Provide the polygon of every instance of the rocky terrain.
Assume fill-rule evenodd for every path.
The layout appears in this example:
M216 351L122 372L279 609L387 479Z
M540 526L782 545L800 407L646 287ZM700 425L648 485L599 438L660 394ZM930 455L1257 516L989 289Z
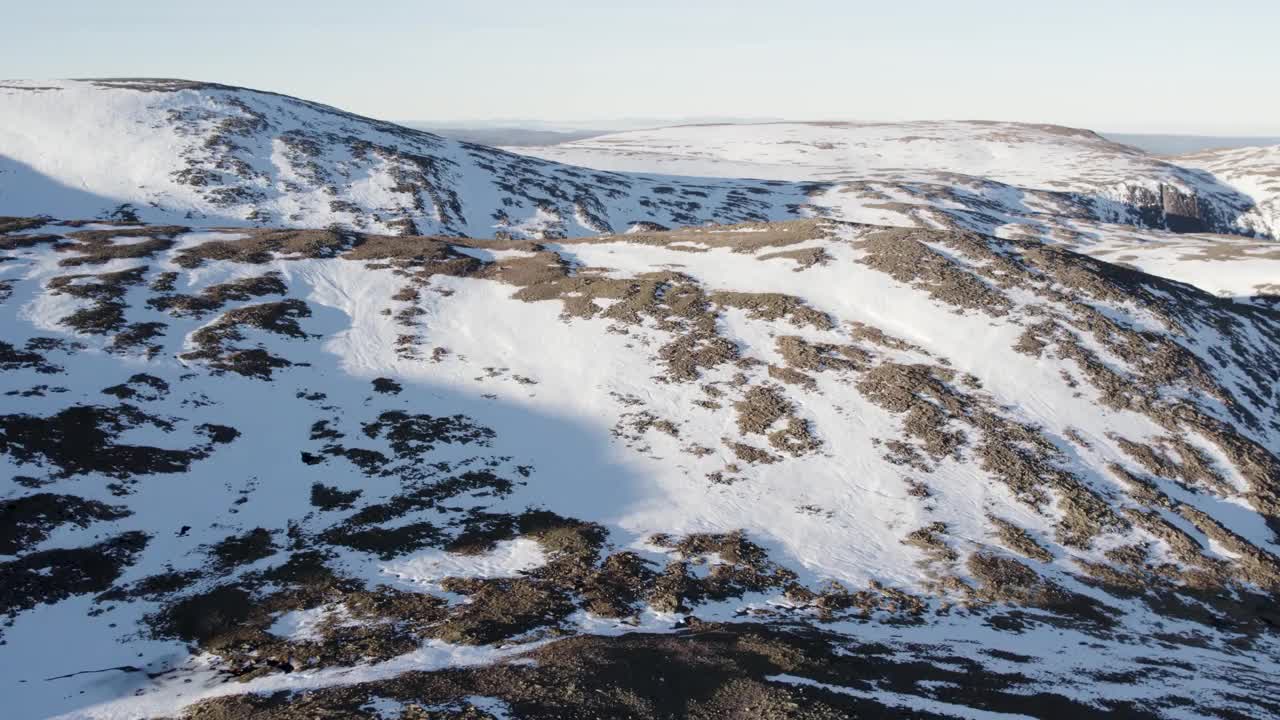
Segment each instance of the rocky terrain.
M1164 224L1100 218L1082 188L1034 191L1076 210L972 199L1012 179L695 180L574 168L432 137L280 96L173 81L9 83L0 103L34 114L66 102L82 132L134 139L96 154L80 133L55 145L33 119L0 128L0 411L0 661L6 718L243 718L1256 718L1280 714L1272 681L1280 666L1280 318L1274 245L1265 237L1173 232ZM861 184L904 194L879 210L859 202L822 206L822 197ZM293 132L318 145L311 171L288 150ZM600 224L579 222L577 193L598 199ZM695 208L663 204L689 189L710 195ZM394 191L384 184L410 166L423 171ZM843 216L887 212L895 222L851 222Z

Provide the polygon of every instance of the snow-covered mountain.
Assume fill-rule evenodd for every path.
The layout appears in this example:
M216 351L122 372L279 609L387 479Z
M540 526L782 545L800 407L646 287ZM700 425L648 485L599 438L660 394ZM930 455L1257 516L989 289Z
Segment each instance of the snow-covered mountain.
M1254 213L1259 219L1258 228L1272 228L1271 236L1277 235L1275 229L1280 227L1280 144L1261 147L1236 148L1208 151L1181 156L1173 160L1181 166L1203 170L1240 191L1251 199L1256 207Z
M0 303L0 694L4 718L684 718L1227 718L1275 716L1280 635L1280 251L1271 239L1173 230L1248 230L1263 203L1261 163L1162 163L1078 131L1010 125L918 125L916 134L848 153L882 159L815 180L825 161L756 181L713 177L727 166L713 157L691 178L680 167L595 170L452 141L275 94L179 81L5 82L0 95ZM1114 194L1115 179L1158 196L1157 206Z
M1082 130L1005 123L797 124L698 126L625 133L547 148L515 148L525 155L448 139L282 95L205 83L153 80L0 82L0 214L87 218L133 218L154 223L310 228L334 226L369 232L553 238L693 225L816 217L909 226L944 227L1072 241L1089 238L1093 223L1276 237L1274 212L1259 209L1255 198L1205 172L1174 165ZM530 152L576 165L531 158Z
M754 177L793 181L810 180L950 185L961 175L1031 193L1065 193L1094 205L1098 219L1183 230L1208 230L1274 236L1280 233L1274 212L1254 207L1255 198L1226 179L1148 154L1135 148L1110 141L1090 131L1051 125L998 122L929 122L887 123L774 123L747 125L694 125L616 133L551 146L519 148L519 152L557 161L623 172L657 172L703 176Z
M434 233L490 237L501 232L517 236L580 236L655 224L666 226L790 217L789 207L804 201L802 186L718 179L703 181L599 172L542 161L354 115L327 106L270 93L205 83L156 80L0 82L0 213L65 217L134 217L151 222L306 227L338 226L375 232Z
M1269 714L1280 651L1274 595L1280 587L1280 313L1041 243L958 232L801 221L535 242L367 235L331 230L230 230L9 219L1 225L0 451L5 467L0 575L6 716L285 718L325 713L390 719L429 711L457 717L1038 717L1052 714L1187 717Z

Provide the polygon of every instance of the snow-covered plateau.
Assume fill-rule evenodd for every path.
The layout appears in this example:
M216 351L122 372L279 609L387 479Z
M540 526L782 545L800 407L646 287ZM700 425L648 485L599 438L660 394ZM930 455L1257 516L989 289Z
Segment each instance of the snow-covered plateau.
M905 154L819 176L783 157L688 140L674 156L715 155L715 162L606 170L575 149L565 165L431 136L283 96L175 80L0 83L0 690L5 718L1073 718L1274 717L1280 657L1280 255L1251 203L1267 186L1234 184L1223 165L1196 171L1138 156L1055 187L1018 149L1000 159L997 144ZM1114 179L1197 198L1202 226L1179 228L1106 189ZM715 177L722 158L761 180ZM1110 153L1094 138L1033 130Z

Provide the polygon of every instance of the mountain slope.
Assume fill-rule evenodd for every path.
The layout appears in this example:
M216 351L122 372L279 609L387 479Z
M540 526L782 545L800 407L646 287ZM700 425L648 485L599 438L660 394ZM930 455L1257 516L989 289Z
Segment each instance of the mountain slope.
M960 175L1030 191L1069 193L1138 210L1136 214L1098 209L1098 219L1133 222L1179 230L1210 230L1274 236L1280 229L1269 214L1253 212L1251 200L1227 181L1105 139L1089 131L1057 126L1017 123L932 121L892 123L774 123L755 125L694 125L610 134L546 147L518 148L519 153L608 170L772 179L950 184Z
M34 220L1 223L0 455L6 468L0 560L5 698L14 717L309 717L321 711L384 718L427 712L464 717L898 717L1199 717L1274 714L1280 557L1280 314L1039 242L947 230L888 228L815 220L537 241L387 236L332 230L223 229Z
M1184 167L1201 169L1230 184L1249 197L1255 204L1259 228L1280 228L1280 144L1261 147L1238 148L1208 151L1180 156L1173 160Z
M1200 171L1187 170L1082 131L1047 126L977 123L917 123L871 126L812 124L692 127L629 133L523 152L559 154L589 167L559 164L404 128L287 96L205 83L170 80L0 82L0 214L137 219L153 223L308 228L333 226L371 232L550 238L702 224L818 217L903 226L946 227L1088 245L1120 224L1149 228L1274 236L1273 217L1256 211L1254 199ZM692 177L609 171L620 161L633 170L717 176ZM738 180L750 176L786 179Z
M634 224L672 225L771 219L792 215L789 206L803 201L802 187L717 179L704 181L598 172L545 162L353 115L330 107L285 96L206 83L157 80L0 82L0 213L82 217L135 217L152 222L309 227L339 226L370 231L470 235L563 236L625 230Z

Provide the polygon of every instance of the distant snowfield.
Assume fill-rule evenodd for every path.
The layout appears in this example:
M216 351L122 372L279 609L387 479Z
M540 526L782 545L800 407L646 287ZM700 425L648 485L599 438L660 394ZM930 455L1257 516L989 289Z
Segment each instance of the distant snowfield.
M907 122L899 123L785 123L682 126L611 134L549 146L519 148L521 153L584 166L631 172L666 172L672 174L798 180L868 179L889 176L911 180L951 173L976 176L1030 188L1076 189L1125 177L1176 180L1180 174L1176 167L1084 130L1010 123L942 122Z
M1176 158L1162 158L1108 140L1092 132L1056 126L1012 123L923 121L895 123L784 123L684 126L610 134L548 146L508 148L515 152L555 161L620 172L657 172L681 175L760 178L782 180L946 182L948 175L972 176L1026 189L1107 194L1124 185L1166 184L1207 197L1237 192L1259 207L1246 225L1270 234L1280 225L1274 198L1279 197L1280 146L1219 151Z

